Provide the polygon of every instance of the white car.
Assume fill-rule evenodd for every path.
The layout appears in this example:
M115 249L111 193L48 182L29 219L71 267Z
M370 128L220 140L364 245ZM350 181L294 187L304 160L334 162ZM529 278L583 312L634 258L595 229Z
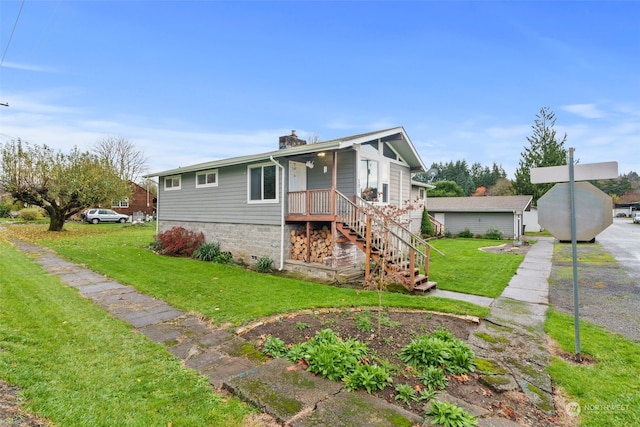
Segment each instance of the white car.
M129 219L128 215L120 214L110 209L92 208L85 211L83 219L87 222L94 224L97 224L101 222L117 222L124 223L128 221Z
M640 223L640 212L637 212L633 214L633 223Z

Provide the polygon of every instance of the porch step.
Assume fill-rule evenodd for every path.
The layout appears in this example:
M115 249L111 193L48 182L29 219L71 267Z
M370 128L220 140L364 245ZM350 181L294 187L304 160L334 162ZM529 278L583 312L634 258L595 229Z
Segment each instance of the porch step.
M337 275L337 279L339 283L358 283L364 281L364 271L357 267L350 267L339 270Z
M414 291L419 291L426 292L436 288L437 282L430 281L426 281L416 286L414 286Z

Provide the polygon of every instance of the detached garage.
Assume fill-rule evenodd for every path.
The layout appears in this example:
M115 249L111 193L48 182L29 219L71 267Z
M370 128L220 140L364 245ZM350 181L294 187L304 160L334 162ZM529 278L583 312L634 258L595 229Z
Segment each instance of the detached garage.
M529 211L532 203L532 196L481 196L477 197L427 197L427 210L437 220L444 224L444 230L457 234L467 229L473 233L483 235L490 229L499 229L505 238L519 240L523 232L523 216L525 211Z

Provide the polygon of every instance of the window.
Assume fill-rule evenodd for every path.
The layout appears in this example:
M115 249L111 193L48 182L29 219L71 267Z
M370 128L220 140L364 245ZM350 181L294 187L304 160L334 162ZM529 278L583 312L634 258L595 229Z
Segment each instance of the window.
M378 201L378 163L376 160L362 159L360 162L360 195L364 200L371 201Z
M215 170L200 172L196 174L196 188L210 187L214 187L218 186L218 172L219 171Z
M276 166L272 164L265 164L263 165L253 165L248 167L249 185L248 191L250 203L263 202L277 202L278 200L277 196L278 180Z
M165 190L167 191L176 190L180 190L181 188L181 177L179 176L168 176L170 177L165 177Z
M129 199L127 198L125 198L119 201L113 201L112 203L112 207L119 208L128 208L129 206Z

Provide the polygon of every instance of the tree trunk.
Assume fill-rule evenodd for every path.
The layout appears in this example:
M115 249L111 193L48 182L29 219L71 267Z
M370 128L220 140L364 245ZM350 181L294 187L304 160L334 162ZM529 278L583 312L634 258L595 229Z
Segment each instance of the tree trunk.
M65 216L63 212L59 212L54 210L49 210L50 220L49 231L58 231L56 232L62 231L63 227L65 223Z

